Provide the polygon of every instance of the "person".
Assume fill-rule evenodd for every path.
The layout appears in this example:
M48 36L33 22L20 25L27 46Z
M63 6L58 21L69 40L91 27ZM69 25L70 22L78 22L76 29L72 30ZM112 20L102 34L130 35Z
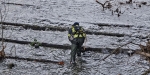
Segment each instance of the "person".
M75 22L68 31L68 38L72 45L71 46L71 55L70 62L71 64L75 64L76 62L75 61L76 55L79 57L81 57L81 52L82 46L86 37L86 34L84 29L80 26L79 27L79 23L77 22Z

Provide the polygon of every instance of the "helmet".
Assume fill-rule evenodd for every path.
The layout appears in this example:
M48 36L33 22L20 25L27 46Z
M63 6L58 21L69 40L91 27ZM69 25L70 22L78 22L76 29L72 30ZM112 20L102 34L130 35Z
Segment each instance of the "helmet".
M74 25L80 25L78 24L80 23L76 22L72 25L76 26Z

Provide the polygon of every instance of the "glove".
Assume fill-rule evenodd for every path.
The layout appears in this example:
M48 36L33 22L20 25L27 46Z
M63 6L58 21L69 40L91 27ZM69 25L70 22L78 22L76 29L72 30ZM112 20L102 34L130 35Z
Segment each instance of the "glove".
M69 36L71 37L68 37L70 42L73 43L75 42L72 40L74 40L73 36Z
M70 35L69 40L73 40L74 39L72 35L71 37Z

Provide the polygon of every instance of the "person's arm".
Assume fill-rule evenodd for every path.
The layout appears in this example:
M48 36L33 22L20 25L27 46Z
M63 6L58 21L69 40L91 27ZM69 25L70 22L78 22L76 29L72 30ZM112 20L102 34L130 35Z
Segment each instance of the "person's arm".
M87 40L86 36L86 32L85 32L84 28L81 29L83 33L84 40Z
M72 29L69 29L68 32L68 37L69 41L72 41L73 40L72 33Z

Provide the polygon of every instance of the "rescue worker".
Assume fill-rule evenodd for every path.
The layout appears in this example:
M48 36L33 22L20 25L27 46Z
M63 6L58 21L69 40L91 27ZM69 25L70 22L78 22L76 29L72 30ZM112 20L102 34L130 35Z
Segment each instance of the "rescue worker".
M68 31L68 38L72 45L71 46L71 55L70 62L71 64L75 64L76 62L75 63L76 53L78 57L81 57L81 52L82 46L86 37L86 34L84 30L81 26L80 27L78 22L75 22L72 26Z

